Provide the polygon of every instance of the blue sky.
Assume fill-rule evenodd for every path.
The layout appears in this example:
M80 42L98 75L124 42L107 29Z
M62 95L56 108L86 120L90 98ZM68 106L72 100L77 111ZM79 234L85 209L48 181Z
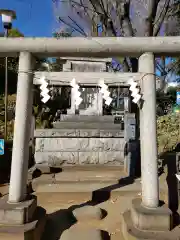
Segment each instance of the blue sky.
M18 28L25 36L30 37L30 36L35 37L35 36L40 37L50 37L52 36L54 20L53 15L52 0L0 0L0 8L3 9L10 9L15 10L17 15L17 19L13 23L13 27ZM0 31L4 31L2 29L2 24L0 24Z
M55 19L53 15L53 7L52 0L0 0L0 9L10 9L15 10L17 15L17 19L13 23L13 27L18 28L20 32L21 32L27 37L51 37L55 29ZM0 20L0 32L4 31ZM170 60L171 59L167 59L167 64ZM171 76L171 81L173 77L174 78L175 77ZM159 73L157 70L157 74L159 75Z

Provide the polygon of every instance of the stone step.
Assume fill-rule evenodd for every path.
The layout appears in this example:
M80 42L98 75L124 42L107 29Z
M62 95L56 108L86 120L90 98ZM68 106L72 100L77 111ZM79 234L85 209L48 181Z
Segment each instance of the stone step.
M119 176L121 173L121 176L124 176L124 167L122 166L108 166L104 165L100 166L96 165L81 166L77 166L73 165L75 166L64 167L62 171L64 173L79 172L77 173L82 175L86 174L86 176L94 174L94 175L101 174L107 174L108 176L114 174L112 175Z
M86 182L88 181L97 182L117 181L123 177L126 177L126 173L124 171L123 167L99 167L92 166L90 167L80 167L65 167L63 172L47 174L42 174L38 179L37 177L37 181L42 182L46 181L50 181L55 182L53 181L64 182ZM36 168L41 170L41 166L36 165Z
M124 194L131 195L135 193L137 194L141 192L141 179L137 179L133 181L128 177L124 170L123 166L111 166L113 167L105 166L97 166L84 166L64 167L60 173L43 174L37 178L32 180L32 185L35 191L39 193L47 192L56 193L61 193L61 194L65 193L72 194L81 193L86 194L100 189L104 191L118 192ZM159 179L160 185L160 192L165 193L168 191L167 186L165 179L166 179L166 174L162 174ZM35 167L38 168L38 165ZM48 171L45 172L48 173Z
M92 166L92 170L86 171L81 170L73 171L66 171L54 174L42 174L39 178L33 179L32 184L34 190L38 192L48 191L55 192L91 192L95 190L113 185L115 188L118 183L119 179L126 177L126 175L120 166L119 170L115 170L117 171L110 170L109 171L107 167L104 171L95 170Z
M124 200L125 196L127 198L141 197L141 184L138 182L133 183L128 185L129 184L124 185L114 181L104 182L95 183L91 181L87 182L75 183L71 181L72 182L64 182L48 183L43 182L39 183L34 181L32 183L32 188L36 194L38 196L44 194L49 194L49 196L54 196L54 194L56 195L59 200L57 200L61 205L66 198L67 200L67 196L71 197L73 199L72 195L77 196L84 196L85 200L88 197L89 200L93 199L96 201L105 201L112 197L118 198L122 197ZM160 199L166 202L167 202L167 190L162 188L160 190Z
M96 191L100 189L103 191L109 192L112 188L114 192L115 191L128 191L132 192L139 191L140 193L140 187L137 187L132 189L128 187L123 187L123 189L121 189L119 183L118 185L118 181L110 181L98 182L100 183L89 181L85 182L75 183L73 181L69 182L58 182L54 183L46 182L40 182L33 180L32 185L33 190L38 193L48 192L49 193L61 192L66 193L64 192L68 193L72 192L77 193L92 192Z
M55 178L56 181L65 182L72 181L77 182L82 181L80 182L89 181L97 182L102 181L111 181L117 180L121 178L126 176L126 175L122 169L123 168L118 168L121 170L111 171L106 170L102 171L96 170L96 169L92 171L73 171L69 172L65 171L60 173L55 174L54 178Z
M62 129L103 129L101 130L106 129L115 129L119 130L121 126L120 124L115 124L112 122L113 123L103 122L105 123L101 122L82 122L84 121L78 122L74 122L76 121L70 122L63 122L59 121L61 122L54 122L53 124L53 128Z
M71 205L76 204L81 204L85 202L91 201L93 193L91 192L51 192L49 195L49 192L34 192L34 193L37 197L39 207L40 206L41 206L46 209L46 206L48 206L52 209L54 207L57 209L62 207L62 209ZM115 198L121 198L122 196L122 199L127 198L127 199L135 197L137 197L139 193L136 191L121 191L123 192L117 191L112 191L107 198L111 200L111 199ZM106 196L102 194L101 193L100 200L108 195L108 191Z
M123 171L123 167L110 167L104 166L98 167L94 166L84 167L75 167L65 167L63 172L52 174L42 174L39 178L33 179L32 184L33 190L38 194L49 193L53 194L57 194L63 201L63 196L67 194L71 195L80 193L80 195L84 194L92 197L93 192L100 192L108 192L111 196L115 195L120 196L141 196L141 182L139 178L134 181L127 177L126 173ZM167 201L168 191L167 186L164 179L166 175L162 175L159 180L160 180L160 193L161 199Z
M114 116L110 115L106 116L108 115L102 116L95 116L79 115L70 115L70 114L68 115L62 114L60 120L62 122L91 122L89 123L93 122L108 123L108 122L110 123L114 123Z
M70 137L75 138L79 137L84 138L93 138L91 137L100 138L124 138L124 131L120 130L120 128L108 129L95 129L91 128L87 129L83 128L76 129L72 128L72 125L68 127L70 128L43 129L36 129L34 133L34 137L37 138L53 138Z
M105 174L100 176L100 175L95 178L89 176L79 177L79 178L73 174L69 174L66 176L61 176L59 173L58 175L54 174L45 174L40 176L39 178L33 179L32 183L33 189L37 192L65 192L69 193L78 192L92 192L97 190L108 191L132 192L140 192L141 190L141 184L139 179L135 180L134 182L123 174L121 176L117 175L118 176L105 176ZM164 189L164 187L161 188Z
M97 165L81 165L65 166L59 169L55 168L52 168L47 165L46 166L41 164L36 164L29 169L29 173L30 171L32 173L34 170L39 169L42 173L43 174L61 174L61 176L67 175L66 176L67 179L67 176L70 176L70 180L72 180L73 173L77 175L78 172L78 176L86 176L86 177L94 175L93 176L101 175L103 177L105 173L106 177L110 175L111 177L112 175L112 174L116 176L122 174L121 177L124 173L124 166L115 166Z

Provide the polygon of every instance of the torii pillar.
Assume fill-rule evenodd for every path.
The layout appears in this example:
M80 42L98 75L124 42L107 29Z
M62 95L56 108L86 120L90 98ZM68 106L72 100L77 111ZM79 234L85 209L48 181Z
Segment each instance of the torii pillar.
M153 234L154 232L158 232L158 234L162 234L171 230L172 226L172 213L165 204L160 204L159 199L159 190L158 167L157 141L156 124L156 89L155 66L155 61L153 53L145 53L139 57L139 72L144 73L144 76L141 80L140 86L143 100L140 109L140 132L141 154L141 166L142 198L137 198L132 200L132 206L131 210L126 211L123 215L123 225L124 235L125 239L130 239L133 235L133 239L154 239ZM161 239L163 239L163 235L162 235Z
M16 110L15 114L14 137L13 142L12 159L11 172L9 194L9 202L17 203L26 199L26 191L28 171L29 147L30 135L32 114L33 98L33 59L31 53L27 52L21 52L19 60L19 70L17 88Z
M17 89L16 109L15 116L15 120L14 133L12 157L11 171L9 192L9 196L0 199L0 236L3 236L4 240L12 238L19 239L23 239L40 240L45 225L46 219L46 211L42 208L37 207L37 198L34 196L32 196L26 192L27 186L28 167L29 155L29 148L33 101L33 93L32 95L33 87L33 58L30 52L21 52L19 58L19 67Z

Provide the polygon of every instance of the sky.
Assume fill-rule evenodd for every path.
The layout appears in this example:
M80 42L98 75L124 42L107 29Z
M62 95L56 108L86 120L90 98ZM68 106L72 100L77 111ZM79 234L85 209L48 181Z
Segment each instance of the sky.
M17 18L18 19L13 21L13 27L18 28L18 30L28 37L50 37L52 36L53 28L54 21L52 4L52 0L0 0L0 9L8 9L15 10L16 12ZM3 27L0 21L0 31L3 31Z

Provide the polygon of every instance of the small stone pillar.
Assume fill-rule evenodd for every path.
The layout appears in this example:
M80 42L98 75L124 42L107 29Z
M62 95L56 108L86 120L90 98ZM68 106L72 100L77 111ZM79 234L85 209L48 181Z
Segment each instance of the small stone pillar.
M17 88L17 92L16 107L15 116L14 135L12 157L11 172L9 194L9 202L16 203L25 200L26 196L26 189L28 170L29 150L30 132L31 128L32 112L33 97L32 92L33 86L32 57L31 53L27 52L21 52L19 58L19 68Z
M154 55L151 53L146 53L141 55L139 59L139 72L147 73L141 81L141 89L143 96L143 101L142 108L140 111L140 125L141 159L141 168L142 190L142 204L149 208L153 208L158 207L159 203L159 190L158 169L158 165L157 144L156 121L156 85L155 70Z

